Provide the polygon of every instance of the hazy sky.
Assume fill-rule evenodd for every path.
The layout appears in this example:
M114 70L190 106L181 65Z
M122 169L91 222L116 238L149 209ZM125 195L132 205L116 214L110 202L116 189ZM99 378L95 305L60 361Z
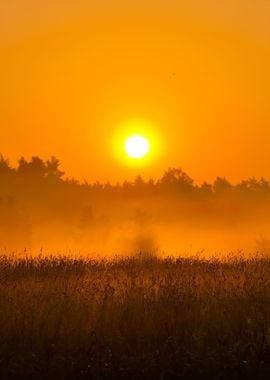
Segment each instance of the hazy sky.
M0 0L0 151L14 163L21 156L39 155L45 158L56 154L68 175L91 180L115 180L131 179L138 173L155 177L160 176L168 166L180 166L198 181L205 179L211 180L217 175L224 175L233 181L254 175L270 177L270 0L97 0ZM117 159L112 145L123 125L134 119L151 124L151 133L161 141L160 152L148 165L132 167Z

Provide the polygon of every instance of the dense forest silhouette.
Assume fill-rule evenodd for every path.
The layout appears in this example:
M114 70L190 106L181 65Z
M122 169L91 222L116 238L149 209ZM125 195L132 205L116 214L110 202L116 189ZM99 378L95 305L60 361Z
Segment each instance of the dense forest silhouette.
M200 185L196 185L193 179L180 168L169 168L160 179L156 180L151 179L145 182L139 174L132 182L126 181L120 184L113 185L108 182L104 184L99 182L91 183L85 181L81 183L75 179L64 178L65 173L60 168L60 163L59 159L52 157L46 161L37 156L32 157L28 162L24 157L19 159L17 167L12 167L7 159L0 155L0 171L1 191L2 197L6 192L14 193L14 184L18 195L23 191L30 190L30 187L36 191L47 188L48 192L52 187L69 188L86 189L90 191L110 192L115 193L120 192L123 194L124 192L131 193L138 196L144 194L159 194L171 192L181 194L185 193L190 194L197 194L198 196L224 194L259 195L265 195L270 194L270 182L263 178L258 180L254 177L242 181L235 185L231 184L226 178L218 176L212 185L205 181Z
M264 242L268 239L270 200L270 182L265 179L250 178L233 185L225 178L219 177L212 183L204 182L200 185L196 184L192 178L180 168L170 168L157 180L152 179L145 181L140 175L133 180L115 184L94 182L96 183L80 182L73 178L67 178L61 168L60 162L55 156L45 161L38 157L32 157L29 161L22 157L16 167L12 167L7 159L0 156L0 247L11 246L15 248L26 246L39 246L48 245L51 249L65 245L69 247L91 246L96 250L102 247L106 250L117 250L120 242L127 246L132 241L133 248L155 249L163 239L173 249L188 238L194 243L199 235L198 248L201 241L202 249L207 245L206 240L215 243L217 234L225 236L233 231L240 237L252 234L254 238L263 235Z

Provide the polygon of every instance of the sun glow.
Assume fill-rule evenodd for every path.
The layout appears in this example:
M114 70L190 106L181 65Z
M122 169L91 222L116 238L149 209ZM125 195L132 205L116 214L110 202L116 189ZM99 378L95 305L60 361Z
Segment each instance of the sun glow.
M150 147L148 140L144 137L140 135L133 135L126 140L125 145L125 151L129 157L133 158L134 159L140 159L144 157L149 153Z
M131 168L141 169L152 164L159 159L163 151L163 143L158 126L153 122L142 119L130 119L132 120L125 121L119 124L115 130L114 134L111 139L111 145L112 151L116 159L123 165L125 165Z

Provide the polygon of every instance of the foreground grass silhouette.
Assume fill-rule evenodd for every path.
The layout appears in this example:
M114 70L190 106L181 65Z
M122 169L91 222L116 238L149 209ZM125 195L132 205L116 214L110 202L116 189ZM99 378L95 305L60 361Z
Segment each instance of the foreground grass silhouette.
M15 259L1 256L0 263L0 379L188 379L264 379L270 377L270 259L259 257L247 260L232 258L225 261L174 258L162 259L148 257L117 259L110 261L101 261L52 257L31 259Z

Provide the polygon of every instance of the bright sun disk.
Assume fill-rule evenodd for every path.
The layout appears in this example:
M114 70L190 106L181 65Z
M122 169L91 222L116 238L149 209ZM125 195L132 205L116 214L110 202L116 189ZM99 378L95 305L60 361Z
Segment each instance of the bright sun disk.
M145 157L148 153L150 149L149 143L147 139L144 137L139 135L135 135L128 138L125 143L125 150L128 156L135 159L139 159Z

